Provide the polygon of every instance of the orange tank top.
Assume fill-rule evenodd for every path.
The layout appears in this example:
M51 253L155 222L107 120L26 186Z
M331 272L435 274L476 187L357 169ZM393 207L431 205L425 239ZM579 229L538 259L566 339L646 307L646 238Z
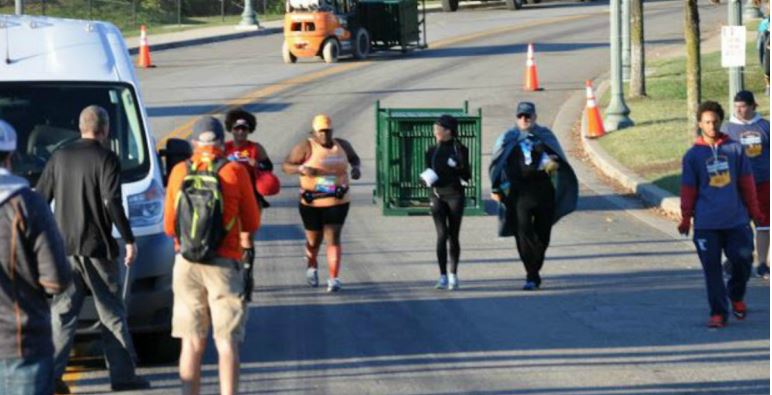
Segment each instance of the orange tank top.
M302 164L320 170L319 175L312 177L300 175L300 188L304 191L308 191L321 193L334 192L335 187L348 186L349 182L348 178L349 166L347 155L344 150L335 140L331 148L324 147L313 139L308 138L311 148L311 156ZM329 207L347 203L351 200L348 192L340 199L333 197L324 197L316 198L310 204L301 198L301 204L308 205L315 207Z

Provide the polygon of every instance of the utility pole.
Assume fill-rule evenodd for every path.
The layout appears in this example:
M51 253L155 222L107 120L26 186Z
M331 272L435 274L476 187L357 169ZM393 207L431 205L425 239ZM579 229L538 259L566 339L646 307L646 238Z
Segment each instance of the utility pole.
M631 33L630 0L622 0L621 22L622 24L622 57L623 77L623 81L627 82L630 80L631 64Z
M733 100L736 93L744 89L743 71L743 67L730 67L728 72L729 74L729 108L731 109L733 105ZM742 7L741 0L729 0L728 5L728 25L733 26L742 26Z
M15 14L18 15L23 15L24 11L24 4L23 0L15 0Z
M240 22L236 27L237 29L244 30L256 30L260 28L259 23L256 17L256 13L253 7L252 2L254 0L244 0L244 10L241 16L242 18Z
M604 121L604 127L607 132L619 130L628 127L633 126L633 122L628 116L630 112L624 100L623 93L622 68L622 53L621 49L622 45L621 28L621 0L610 0L610 21L611 73L611 100L606 112L606 117Z

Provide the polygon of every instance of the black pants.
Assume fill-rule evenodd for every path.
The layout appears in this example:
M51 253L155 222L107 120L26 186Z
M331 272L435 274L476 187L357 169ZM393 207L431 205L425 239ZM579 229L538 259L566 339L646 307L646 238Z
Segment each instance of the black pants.
M450 272L456 275L458 266L460 254L460 249L459 234L464 210L465 200L463 195L445 196L438 197L432 193L431 196L431 211L437 234L437 242L436 249L439 268L442 275L447 275L447 261L448 253L447 248L448 242L450 245Z
M555 191L549 179L544 179L525 184L519 190L512 193L507 201L507 212L510 217L510 223L513 224L517 248L527 274L527 280L535 282L537 286L541 283L540 271L544 262L546 250L549 246L551 231L555 210Z

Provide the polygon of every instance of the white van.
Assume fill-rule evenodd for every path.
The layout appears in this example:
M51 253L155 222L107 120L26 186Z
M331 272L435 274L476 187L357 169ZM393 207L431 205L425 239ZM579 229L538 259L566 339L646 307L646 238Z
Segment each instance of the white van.
M79 138L78 120L80 111L88 105L96 104L106 109L110 116L110 148L119 156L122 166L122 188L125 209L129 217L139 250L139 256L131 271L130 292L128 299L129 323L141 360L175 358L177 342L169 341L172 303L171 278L174 254L172 241L162 231L164 189L162 163L156 152L131 59L120 31L110 23L29 16L0 15L0 118L14 126L19 136L18 149L12 162L14 173L26 177L34 186L52 152ZM80 318L78 335L99 334L100 329L93 301L87 300ZM114 228L114 236L120 237Z

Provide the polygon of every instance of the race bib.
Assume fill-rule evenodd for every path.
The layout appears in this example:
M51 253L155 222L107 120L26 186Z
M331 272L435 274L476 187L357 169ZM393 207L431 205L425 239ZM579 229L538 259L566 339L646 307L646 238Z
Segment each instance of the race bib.
M716 158L709 158L706 164L709 180L709 185L712 187L721 188L731 184L731 177L729 163L725 156L719 156Z
M315 192L322 193L336 193L336 186L337 176L320 176L315 178Z
M245 151L235 151L229 155L227 159L230 161L243 162L248 162L249 160L249 151L243 150Z
M749 158L753 158L758 156L762 154L762 137L760 133L756 131L745 131L740 136L740 141L744 148L746 154Z

